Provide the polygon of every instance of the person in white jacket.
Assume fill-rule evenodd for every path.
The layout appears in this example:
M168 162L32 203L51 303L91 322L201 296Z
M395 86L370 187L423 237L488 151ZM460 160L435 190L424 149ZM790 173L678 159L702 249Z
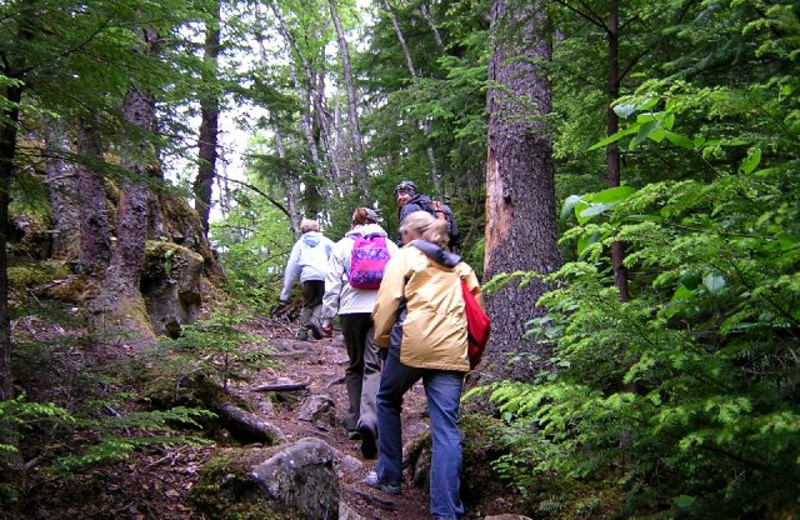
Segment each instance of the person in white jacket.
M300 317L300 323L301 327L297 334L297 339L304 340L308 339L308 331L313 325L313 320L320 319L325 280L329 256L334 245L332 241L319 232L319 225L316 220L304 219L301 223L300 227L302 235L293 246L285 272L283 289L280 294L281 303L288 301L293 283L299 274L304 302Z
M387 250L391 256L399 249L387 236L386 231L377 223L380 219L374 210L362 207L355 210L351 222L351 230L335 244L329 261L323 300L323 330L329 334L332 329L332 320L338 313L350 362L345 372L345 379L349 400L349 409L344 421L350 439L361 439L361 451L365 458L374 458L377 453L377 427L376 396L380 380L380 360L373 339L371 315L378 291L353 288L349 282L352 253L356 237L374 235L384 237Z

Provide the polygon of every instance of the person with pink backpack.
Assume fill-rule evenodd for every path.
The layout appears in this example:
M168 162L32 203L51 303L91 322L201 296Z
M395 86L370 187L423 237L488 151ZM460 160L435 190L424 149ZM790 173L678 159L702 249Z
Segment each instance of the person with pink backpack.
M370 459L377 455L377 427L376 396L380 380L380 360L373 339L373 326L371 315L385 266L391 256L398 251L397 245L387 238L387 233L378 223L380 219L376 212L370 208L360 207L354 211L351 221L351 230L333 246L329 259L323 299L322 326L323 332L329 336L332 332L332 320L338 313L350 363L345 371L345 380L349 401L349 409L343 423L350 439L361 439L361 450L364 457Z

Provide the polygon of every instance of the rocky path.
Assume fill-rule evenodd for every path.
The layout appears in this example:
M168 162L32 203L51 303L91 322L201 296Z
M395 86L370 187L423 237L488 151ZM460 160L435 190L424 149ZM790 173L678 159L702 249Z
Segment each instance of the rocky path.
M255 412L281 430L289 443L305 437L318 437L345 455L339 468L342 502L339 518L351 520L421 520L430 518L428 510L428 490L414 487L407 475L403 484L403 495L390 496L364 485L362 481L367 472L374 469L376 461L363 459L360 449L360 441L349 440L342 425L348 401L343 378L348 359L340 331L335 331L333 337L315 341L299 341L292 339L292 330L285 326L263 328L257 331L275 351L272 358L278 361L277 366L260 371L250 381L233 386L231 390L250 404ZM420 382L406 394L403 412L403 438L406 443L427 429L425 395ZM329 396L335 407L335 424L313 423L303 416L303 407L319 396ZM254 389L269 385L289 388L293 385L303 386L298 390L258 391Z

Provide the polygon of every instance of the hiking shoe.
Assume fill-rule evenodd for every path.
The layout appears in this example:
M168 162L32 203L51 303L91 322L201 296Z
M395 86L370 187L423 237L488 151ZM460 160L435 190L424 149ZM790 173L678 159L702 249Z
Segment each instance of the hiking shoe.
M361 450L362 454L365 459L373 459L376 457L378 449L377 448L376 436L375 432L372 428L365 426L360 426L359 431L362 440L361 445Z
M388 484L380 482L376 472L371 470L366 476L363 482L368 486L379 490L387 494L394 495L401 495L401 488L400 484Z
M308 320L307 327L314 339L318 340L322 339L324 335L320 321L315 317Z
M295 339L301 341L307 341L308 339L308 332L306 328L302 328L295 334Z
M350 440L359 440L361 439L361 435L359 431L355 430L348 430L347 434L347 438Z

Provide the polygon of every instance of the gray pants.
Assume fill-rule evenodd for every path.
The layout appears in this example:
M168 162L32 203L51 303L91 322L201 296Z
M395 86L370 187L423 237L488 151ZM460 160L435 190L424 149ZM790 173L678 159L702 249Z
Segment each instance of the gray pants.
M373 326L370 313L340 314L340 320L350 362L345 372L345 379L349 400L349 409L344 421L345 428L350 432L364 428L377 432L376 397L380 382L380 361L377 348L374 344L373 337Z

